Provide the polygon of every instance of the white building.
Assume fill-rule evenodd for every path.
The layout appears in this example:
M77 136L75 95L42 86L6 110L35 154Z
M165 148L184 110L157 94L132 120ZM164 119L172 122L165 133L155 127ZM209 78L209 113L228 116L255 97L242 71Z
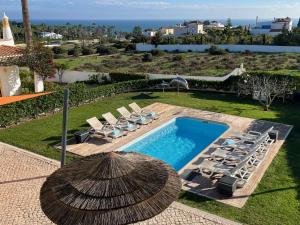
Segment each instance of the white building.
M172 27L162 27L160 30L161 34L164 36L170 36L174 35L174 28Z
M180 24L174 27L174 36L178 37L187 35L191 35L204 34L204 25L198 21L192 21L184 24L185 25Z
M19 75L19 68L16 66L0 66L0 97L3 97L17 95L21 94L21 81ZM16 47L15 46L14 40L9 23L9 20L5 13L2 22L3 28L2 26L3 34L3 39L0 39L0 61L5 61L15 57L20 57L22 54L20 49Z
M256 25L251 28L251 33L254 35L260 35L265 34L273 36L275 36L282 33L282 30L285 29L289 31L291 31L292 30L293 22L291 18L287 17L288 18L275 18L273 19L275 20L271 21L256 22Z
M149 37L154 37L158 31L153 29L146 29L143 33L144 36Z
M22 90L21 85L21 80L19 74L19 67L15 65L10 66L0 66L0 97L4 97L11 96L20 95ZM14 41L13 35L10 28L9 21L8 17L4 14L2 22L3 26L3 39L0 39L0 62L2 61L6 62L14 58L23 57L23 52L21 48L15 46ZM44 89L43 82L39 75L35 74L34 77L35 92L42 92Z
M219 30L223 30L225 29L225 25L217 21L211 21L210 24L205 26L205 29L212 29Z
M40 34L42 38L49 39L62 39L63 37L63 35L52 32L41 32L41 34Z

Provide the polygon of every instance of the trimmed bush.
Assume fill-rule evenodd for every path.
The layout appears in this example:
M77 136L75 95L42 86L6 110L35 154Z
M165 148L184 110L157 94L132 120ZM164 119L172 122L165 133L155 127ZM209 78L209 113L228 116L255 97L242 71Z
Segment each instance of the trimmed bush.
M152 55L155 56L161 56L165 54L165 52L161 50L157 49L153 49L151 52Z
M56 46L52 48L53 53L56 54L64 54L68 51L64 48L59 46Z
M226 51L214 45L213 45L208 49L208 53L211 55L222 55L226 53Z
M96 50L98 54L103 55L109 55L114 54L119 52L117 48L116 47L101 45L100 44L97 48L97 50Z
M82 55L90 55L94 53L93 49L89 47L85 47L83 48L82 49Z
M173 61L182 61L183 60L183 56L178 54L179 55L175 55L173 58Z
M147 79L147 75L145 74L138 74L130 73L126 73L112 72L114 73L110 73L109 75L111 79L111 81L115 83L116 82L120 82L136 80Z
M145 53L143 56L143 60L142 58L143 62L151 62L153 59L153 57L151 53Z

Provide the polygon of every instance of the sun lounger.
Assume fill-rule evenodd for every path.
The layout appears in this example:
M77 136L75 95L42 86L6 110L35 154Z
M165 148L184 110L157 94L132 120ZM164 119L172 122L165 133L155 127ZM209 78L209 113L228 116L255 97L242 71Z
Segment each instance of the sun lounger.
M263 133L255 131L250 131L246 133L243 133L235 135L234 138L237 138L242 140L251 141L256 141L256 140L266 136L272 131L274 127L273 126L271 127L264 132Z
M196 170L203 176L211 178L216 178L220 179L221 177L226 176L234 177L238 178L238 186L241 187L246 183L252 174L254 170L260 163L262 159L259 159L257 156L263 148L267 148L263 142L259 143L254 147L245 155L239 157L237 161L233 163L226 163L226 161L220 162L206 159L200 164Z
M238 162L242 160L245 157L250 154L254 151L256 151L255 157L259 157L261 158L266 153L266 149L272 144L272 140L270 138L266 137L266 139L262 139L258 142L256 142L250 146L248 145L244 148L236 149L232 149L232 151L229 151L221 148L217 148L210 156L213 161L219 161L232 163L233 162Z
M146 125L153 121L151 120L153 119L142 116L138 116L131 113L124 107L120 107L122 108L118 108L117 111L121 114L121 118L125 120L136 124L145 125Z
M109 137L113 139L121 137L127 135L127 132L125 132L122 130L118 129L108 126L103 125L96 117L94 117L86 120L89 125L91 126L93 132L97 134L103 135L105 138Z
M137 103L133 102L134 103L129 104L129 106L133 111L136 115L141 115L145 117L149 117L154 120L156 120L160 117L156 114L158 113L152 112L150 112L146 111L140 107Z
M262 142L267 143L268 140L270 140L269 133L273 128L272 126L271 128L266 131L263 133L262 133L254 139L254 137L252 140L248 139L243 139L239 141L234 141L230 142L228 141L232 139L228 139L222 144L221 148L226 149L238 149L245 150L249 149L254 145Z
M106 121L108 124L119 129L125 130L131 132L136 131L139 127L139 125L135 124L133 124L127 121L123 121L123 122L118 120L113 114L109 112L109 113L102 114L102 116Z

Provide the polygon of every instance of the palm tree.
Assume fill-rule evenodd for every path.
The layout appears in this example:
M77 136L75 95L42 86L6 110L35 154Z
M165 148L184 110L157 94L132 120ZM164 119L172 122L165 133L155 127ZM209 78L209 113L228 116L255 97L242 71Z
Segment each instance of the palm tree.
M25 37L26 43L28 48L31 48L33 44L32 38L32 34L30 21L29 12L29 7L28 0L21 0L22 6L23 21L25 33Z

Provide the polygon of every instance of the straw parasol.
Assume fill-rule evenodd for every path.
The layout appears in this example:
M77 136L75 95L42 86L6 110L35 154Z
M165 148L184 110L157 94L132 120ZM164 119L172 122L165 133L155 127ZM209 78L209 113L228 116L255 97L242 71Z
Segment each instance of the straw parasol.
M114 152L103 153L87 157L74 162L58 170L48 177L42 187L40 195L41 205L44 212L54 223L61 225L91 225L95 224L108 225L115 225L128 224L149 219L165 210L172 202L176 200L181 189L181 180L173 168L161 161L138 153Z

